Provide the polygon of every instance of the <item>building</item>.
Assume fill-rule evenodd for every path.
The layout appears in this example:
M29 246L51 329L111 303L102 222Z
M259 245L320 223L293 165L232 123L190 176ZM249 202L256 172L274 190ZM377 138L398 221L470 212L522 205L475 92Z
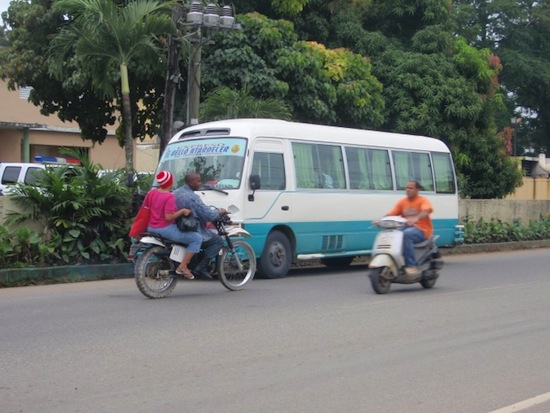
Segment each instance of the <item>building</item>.
M24 88L14 91L8 90L6 82L0 81L0 162L32 162L36 156L60 157L60 147L86 148L90 160L106 169L116 169L125 167L125 155L124 148L119 145L115 135L117 124L105 126L108 131L108 135L102 144L94 144L89 140L85 140L81 138L79 126L74 122L63 122L55 115L45 116L40 113L40 109L28 101L29 88ZM158 150L154 150L154 142L152 140L143 144L134 144L134 169L142 171L154 171L158 158Z
M550 160L546 159L545 154L539 154L539 157L526 157L528 156L519 157L521 169L524 173L523 184L516 189L514 193L506 197L506 199L513 200L550 200Z

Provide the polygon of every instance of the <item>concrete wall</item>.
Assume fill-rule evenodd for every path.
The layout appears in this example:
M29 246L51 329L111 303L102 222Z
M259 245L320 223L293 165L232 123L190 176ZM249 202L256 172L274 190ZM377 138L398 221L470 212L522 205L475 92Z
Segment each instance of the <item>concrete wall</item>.
M550 200L471 200L467 199L465 200L459 200L459 218L462 223L467 220L475 222L482 218L483 220L488 221L492 219L512 223L516 218L524 223L546 217L550 216Z
M4 225L5 220L8 216L9 212L18 211L17 205L11 200L9 196L0 196L0 225ZM43 232L43 226L35 222L31 223L27 223L24 225L20 225L17 227L23 227L28 228L33 231L39 233Z

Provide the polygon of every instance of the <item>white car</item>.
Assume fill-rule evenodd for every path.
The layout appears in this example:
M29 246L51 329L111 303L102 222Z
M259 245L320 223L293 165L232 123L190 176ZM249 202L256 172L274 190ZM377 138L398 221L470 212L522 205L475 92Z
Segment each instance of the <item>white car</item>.
M20 163L2 162L0 165L0 193L5 194L9 186L20 182L32 185L36 182L37 173L45 168L45 165L37 163Z

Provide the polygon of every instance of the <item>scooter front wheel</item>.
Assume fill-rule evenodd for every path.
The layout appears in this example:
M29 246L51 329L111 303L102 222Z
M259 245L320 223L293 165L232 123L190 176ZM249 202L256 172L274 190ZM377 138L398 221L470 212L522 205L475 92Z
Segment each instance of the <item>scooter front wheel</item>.
M369 274L373 290L378 294L386 294L389 290L391 285L391 281L392 273L389 267L383 266L385 267L371 268Z
M220 282L229 290L234 291L240 290L244 288L246 284L252 280L256 271L256 258L252 247L247 243L240 240L232 241L233 247L233 251L226 247L222 251L219 261L219 265L218 270Z

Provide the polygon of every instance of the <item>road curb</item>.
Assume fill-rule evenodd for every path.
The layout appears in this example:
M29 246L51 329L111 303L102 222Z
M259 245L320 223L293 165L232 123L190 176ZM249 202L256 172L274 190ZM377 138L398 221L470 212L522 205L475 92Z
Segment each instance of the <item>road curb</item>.
M533 241L505 242L501 243L475 244L465 244L450 248L440 248L442 255L455 255L464 254L481 253L492 252L507 251L542 248L550 248L550 240L535 240Z
M133 264L128 263L122 264L77 265L73 266L59 266L51 267L6 269L0 270L0 288L33 285L88 281L123 278L133 277Z

